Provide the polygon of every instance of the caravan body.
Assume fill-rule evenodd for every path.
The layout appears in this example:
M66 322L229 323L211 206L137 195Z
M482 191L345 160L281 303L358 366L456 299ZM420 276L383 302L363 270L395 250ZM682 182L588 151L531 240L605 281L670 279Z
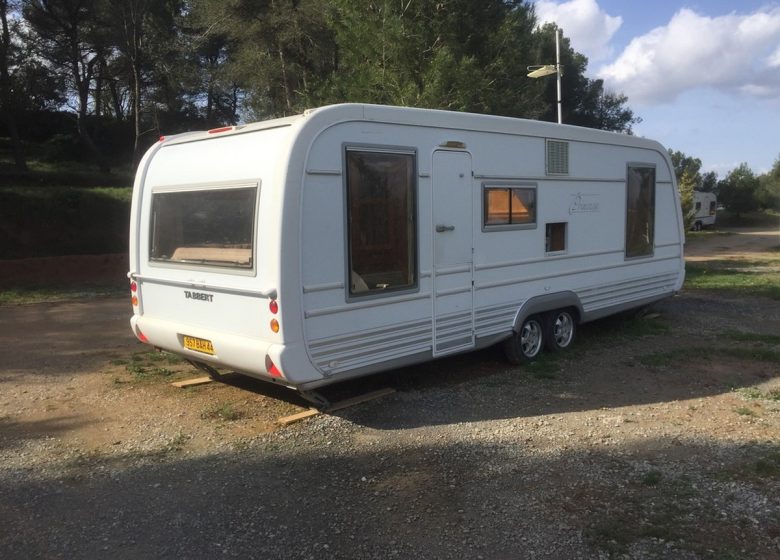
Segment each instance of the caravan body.
M713 226L716 220L717 206L717 198L714 193L706 192L694 191L694 213L692 226L694 230L698 231L705 227Z
M683 225L673 170L665 149L656 142L620 134L534 121L430 110L349 104L318 108L294 117L166 138L152 147L141 161L134 187L131 222L130 275L133 298L132 329L141 340L208 367L228 369L305 390L353 377L474 349L517 336L530 318L565 309L576 322L584 322L673 295L683 285Z

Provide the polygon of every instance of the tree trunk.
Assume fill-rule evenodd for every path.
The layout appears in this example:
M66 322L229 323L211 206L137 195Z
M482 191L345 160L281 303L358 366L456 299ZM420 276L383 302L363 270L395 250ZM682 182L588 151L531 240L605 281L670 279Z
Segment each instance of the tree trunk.
M113 108L115 117L117 121L124 121L125 117L124 110L122 106L122 100L119 93L116 80L109 80L108 85L109 90L113 104Z
M0 104L2 104L2 114L10 135L14 157L15 168L20 171L27 171L27 165L15 115L14 105L9 68L9 62L11 41L7 17L8 6L7 0L0 0L0 18L2 22L2 38L0 42Z
M72 72L78 95L77 128L79 136L93 156L98 165L100 171L104 173L110 173L110 168L106 160L89 132L87 125L87 118L89 98L89 91L92 78L94 65L96 61L96 56L85 63L80 61L80 56L74 56L72 60Z

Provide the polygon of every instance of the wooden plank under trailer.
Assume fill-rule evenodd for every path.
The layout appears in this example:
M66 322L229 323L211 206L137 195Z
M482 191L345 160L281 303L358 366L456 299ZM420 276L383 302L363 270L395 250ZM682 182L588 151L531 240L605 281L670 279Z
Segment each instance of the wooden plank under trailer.
M324 408L316 408L312 407L302 412L288 416L279 418L278 422L285 426L322 413L331 413L364 403L397 392L392 388L384 388L378 390L348 398L338 402L330 404Z
M392 388L384 388L378 390L355 396L333 403L320 393L315 391L299 391L298 393L301 397L315 405L307 410L292 415L279 418L278 422L285 426L321 413L330 413L376 399L397 392ZM223 376L216 369L191 362L197 368L207 372L210 376L172 382L171 385L178 388L183 388L205 384L214 381L220 381Z

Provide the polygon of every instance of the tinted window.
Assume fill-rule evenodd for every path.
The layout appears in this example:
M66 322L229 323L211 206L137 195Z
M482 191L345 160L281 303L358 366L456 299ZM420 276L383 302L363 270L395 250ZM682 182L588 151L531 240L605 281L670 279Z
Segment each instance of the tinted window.
M253 268L254 215L256 205L257 187L245 188L232 188L154 193L152 201L150 246L150 260L160 262L241 268Z
M348 150L346 155L347 167L347 196L349 271L349 294L356 296L412 288L417 283L416 258L416 244L415 156L411 153L391 153L368 151Z
M626 257L633 257L651 255L654 247L655 187L655 167L646 167L630 166L628 170L627 189L626 242Z

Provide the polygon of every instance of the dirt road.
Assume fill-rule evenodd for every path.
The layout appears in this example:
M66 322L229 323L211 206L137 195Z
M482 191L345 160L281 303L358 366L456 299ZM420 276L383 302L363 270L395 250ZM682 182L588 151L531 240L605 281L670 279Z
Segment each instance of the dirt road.
M275 419L302 409L296 396L244 378L183 390L170 387L169 380L197 375L173 358L148 352L128 331L128 301L104 299L0 308L0 557L5 558L678 558L780 558L780 301L691 291L658 304L644 319L626 315L583 326L574 349L560 357L520 368L510 367L494 348L393 372L338 388L345 393L390 385L396 395L280 429ZM749 240L736 233L713 241L713 248L731 246ZM780 244L770 234L764 248Z
M694 262L701 261L727 259L742 259L759 258L777 252L780 247L780 229L754 228L723 228L716 231L705 230L695 239L689 242L686 247L686 260Z

